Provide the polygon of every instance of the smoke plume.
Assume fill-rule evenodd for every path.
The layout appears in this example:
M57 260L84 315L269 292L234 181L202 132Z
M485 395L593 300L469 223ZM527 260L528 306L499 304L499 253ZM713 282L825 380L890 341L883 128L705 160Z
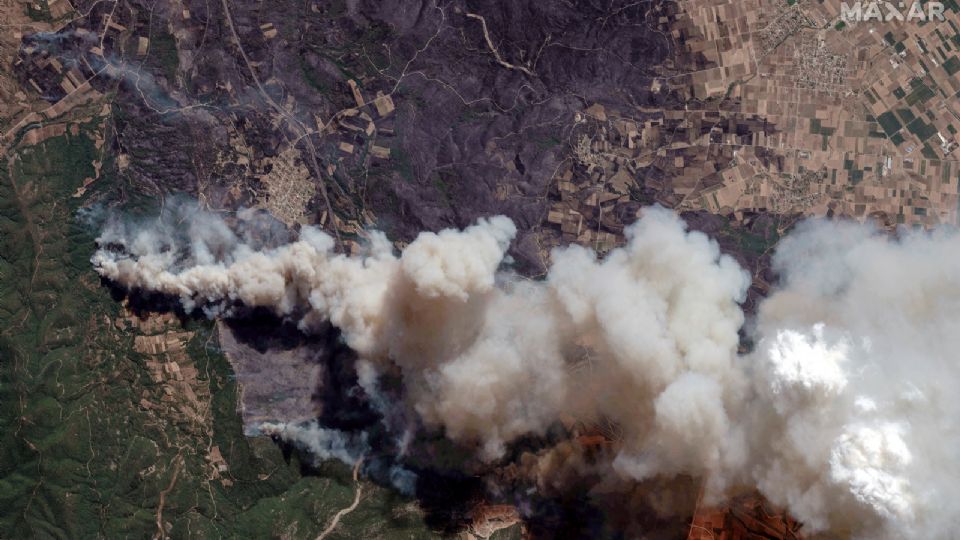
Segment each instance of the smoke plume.
M960 343L960 238L911 234L893 242L862 226L811 222L783 242L775 260L784 285L762 304L755 326L756 351L737 356L748 275L703 234L690 231L672 212L652 207L627 232L627 244L600 259L591 251L577 246L555 249L547 278L531 282L511 272L503 260L517 229L507 217L486 218L465 229L422 234L399 253L382 233L370 232L362 254L335 254L333 239L316 228L303 227L296 242L254 242L241 223L229 226L218 217L181 206L161 221L133 227L115 219L104 229L92 262L102 276L126 288L153 291L179 298L185 309L230 316L239 308L261 307L297 322L305 333L333 324L360 358L358 378L391 430L402 433L401 453L417 429L437 430L491 462L502 457L512 440L544 433L562 419L613 423L620 429L611 474L640 480L684 474L704 477L707 497L717 498L733 486L755 487L804 521L809 530L832 530L864 537L944 538L960 516L953 503L960 464L960 401L951 390L960 370L951 353ZM346 460L355 460L364 445L318 427L266 426L273 433ZM403 400L393 408L377 387L378 374L398 369L403 381Z
M368 443L362 433L358 435L320 426L316 420L300 424L278 423L261 423L260 430L263 434L278 438L288 443L296 445L307 450L317 461L335 459L350 464L357 463L369 449Z
M955 387L960 380L960 318L960 238L954 233L906 233L898 240L891 240L864 226L809 221L782 243L774 260L785 285L762 305L758 320L759 347L749 360L756 393L765 405L748 410L755 442L751 463L751 478L771 500L786 506L811 529L832 529L874 538L946 538L954 536L960 513L956 501L960 491L955 479L960 478L960 406Z

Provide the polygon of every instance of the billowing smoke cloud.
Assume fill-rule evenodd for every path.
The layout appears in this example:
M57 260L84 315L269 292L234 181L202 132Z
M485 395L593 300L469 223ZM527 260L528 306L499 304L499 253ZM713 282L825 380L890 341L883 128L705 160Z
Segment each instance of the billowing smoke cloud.
M762 305L758 320L759 348L750 359L757 393L766 406L751 412L755 437L751 476L764 493L774 501L788 506L809 528L853 531L870 538L947 538L955 536L960 517L958 504L960 469L960 358L960 238L955 234L908 233L896 242L862 226L810 221L782 243L775 260L785 285Z
M255 249L234 235L219 218L196 212L183 227L107 228L92 262L103 276L127 287L151 290L178 297L187 309L229 310L233 303L268 308L283 316L297 317L305 331L328 321L342 330L346 343L375 369L393 362L401 369L410 406L427 426L441 428L454 440L477 444L486 459L499 458L506 443L524 435L542 433L564 413L585 418L641 419L626 423L623 467L642 478L666 470L709 470L720 458L730 424L724 405L742 386L732 364L742 317L737 305L748 283L744 272L701 233L686 233L680 220L665 210L652 210L631 230L629 245L600 261L588 250L572 247L554 252L555 265L546 282L532 282L498 271L516 229L506 217L487 218L464 230L422 234L398 256L382 234L372 232L365 255L350 257L333 253L334 240L319 230L304 227L298 241L270 249ZM698 430L684 429L693 421Z
M949 353L960 345L960 260L957 236L910 236L891 242L857 225L809 224L784 242L775 260L785 285L761 306L756 326L757 351L739 358L736 353L744 317L739 305L750 282L746 273L703 234L687 231L682 221L667 210L651 208L627 232L627 244L599 260L591 251L575 246L554 250L547 279L529 282L504 268L504 257L516 230L506 217L483 219L464 230L422 234L399 254L382 233L370 232L363 254L337 255L330 236L306 226L297 241L266 245L234 232L245 228L202 213L182 214L185 224L131 227L115 222L104 230L93 262L99 274L123 286L159 292L179 298L185 308L229 315L238 306L263 307L296 321L306 333L332 323L360 358L357 377L392 432L402 432L401 453L420 425L477 449L482 458L495 461L518 437L543 434L563 418L612 423L620 428L613 468L621 476L639 480L687 473L705 478L708 497L718 497L733 485L755 486L803 520L811 531L828 529L873 537L944 538L960 513L945 503L954 499L960 448L959 401L950 390L960 369ZM378 373L398 368L403 380L403 402L393 407L377 387ZM322 451L340 451L330 437L318 439Z

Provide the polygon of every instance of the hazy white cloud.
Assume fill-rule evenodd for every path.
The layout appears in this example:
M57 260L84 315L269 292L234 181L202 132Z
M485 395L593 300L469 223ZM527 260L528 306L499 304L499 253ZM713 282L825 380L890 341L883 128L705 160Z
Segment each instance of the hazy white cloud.
M767 496L789 507L809 527L856 531L863 538L951 538L960 516L956 478L960 473L960 399L956 391L960 378L960 238L951 233L907 233L893 241L864 226L809 221L782 243L774 261L784 280L783 286L762 304L758 320L759 346L747 364L756 371L752 383L771 415L758 417L751 475Z

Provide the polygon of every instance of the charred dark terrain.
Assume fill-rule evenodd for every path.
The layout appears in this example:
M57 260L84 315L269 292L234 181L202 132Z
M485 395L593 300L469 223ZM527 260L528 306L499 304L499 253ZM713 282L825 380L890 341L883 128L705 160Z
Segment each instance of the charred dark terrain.
M181 192L197 195L212 209L262 205L288 223L315 222L350 234L355 228L376 227L399 241L410 241L419 231L466 226L480 216L504 213L522 229L513 254L530 273L541 271L546 250L561 241L560 223L548 223L548 211L567 196L557 182L604 184L619 169L629 170L630 181L613 187L622 195L596 209L580 200L568 205L582 213L600 245L612 243L643 203L676 204L667 160L647 159L642 153L612 152L615 145L654 149L706 133L772 131L771 125L754 121L716 126L672 122L666 111L693 107L683 85L667 85L691 60L663 23L677 7L670 2L448 2L278 2L274 3L215 2L90 4L89 12L54 34L26 36L16 71L22 85L32 79L52 104L65 93L47 62L52 58L73 66L98 92L113 93L110 142L117 158L123 198ZM628 125L659 124L659 134L641 143ZM706 156L718 171L730 156Z

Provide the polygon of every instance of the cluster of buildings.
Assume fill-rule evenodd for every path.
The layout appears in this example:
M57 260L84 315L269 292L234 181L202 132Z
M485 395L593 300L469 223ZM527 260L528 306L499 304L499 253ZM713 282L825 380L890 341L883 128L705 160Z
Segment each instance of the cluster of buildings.
M960 9L948 2L945 20L915 21L849 21L842 18L841 2L834 0L785 2L778 0L699 0L687 3L662 26L673 31L699 69L669 78L664 83L692 100L709 100L717 104L719 116L756 115L768 123L770 129L754 130L752 139L697 141L700 152L711 152L716 144L729 145L736 155L716 153L731 159L715 161L721 186L713 175L694 185L673 181L686 207L725 214L758 210L811 215L840 215L862 220L877 219L886 224L928 227L957 222L960 131Z

